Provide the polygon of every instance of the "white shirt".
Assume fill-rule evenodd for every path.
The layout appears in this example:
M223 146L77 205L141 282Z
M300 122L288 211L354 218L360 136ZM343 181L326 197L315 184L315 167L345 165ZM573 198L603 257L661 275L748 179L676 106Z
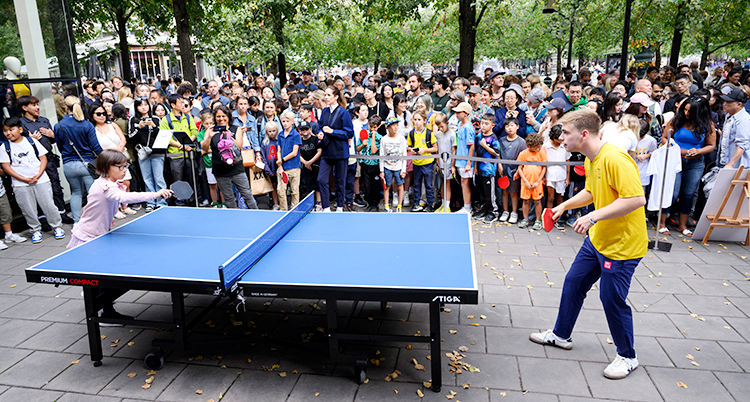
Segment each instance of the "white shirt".
M27 178L35 176L40 171L41 162L36 156L34 149L31 144L27 139L22 137L19 142L9 142L0 146L0 163L10 163L12 169L22 176ZM35 139L32 139L40 156L47 154L47 150ZM12 178L13 187L21 187L28 186L28 183ZM50 181L46 173L44 171L36 183L45 183ZM10 144L10 160L6 148L7 144Z
M647 134L639 141L636 150L636 155L644 155L652 153L657 149L657 145L656 141L652 136ZM650 159L646 159L643 161L638 161L636 158L636 162L639 172L642 186L647 186L650 182L651 178L647 171L648 167L650 163Z
M601 140L605 143L609 143L619 147L627 152L631 151L635 152L638 142L636 135L630 129L623 129L615 123L606 123L601 129Z
M556 148L554 146L551 142L548 142L543 145L543 148L546 152L548 162L565 162L570 158L571 154L561 145ZM567 177L567 171L566 166L547 166L546 177L547 181L550 182L565 181Z
M661 204L661 208L671 207L675 182L677 173L681 171L682 167L680 147L671 139L672 146L668 147L662 146L652 153L647 170L647 174L652 176L652 184L647 209L651 211L659 210L659 197L662 192L662 181L664 181L664 187L663 198ZM669 148L666 172L664 168L665 160L667 156L666 148ZM666 174L666 180L663 179Z

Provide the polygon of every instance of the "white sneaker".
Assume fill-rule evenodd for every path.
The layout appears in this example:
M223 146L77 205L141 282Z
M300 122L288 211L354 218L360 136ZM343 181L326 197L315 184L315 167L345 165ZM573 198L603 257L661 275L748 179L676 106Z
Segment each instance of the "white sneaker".
M549 345L559 347L568 350L573 348L572 339L566 339L561 338L554 334L552 328L540 333L531 333L528 338L533 342L544 345Z
M507 222L509 218L510 215L508 211L504 211L499 219L500 222Z
M618 355L613 362L608 365L603 372L603 374L606 378L613 379L621 379L626 377L631 372L637 368L639 364L636 356L635 358L625 358L619 355Z
M8 234L6 234L4 241L7 243L12 242L16 243L20 243L24 242L28 240L26 237L23 237L15 233Z
M0 250L3 250L8 248L8 247L4 242L0 242Z
M136 213L137 212L129 207L128 207L124 209L123 208L122 212L128 215L135 215Z
M123 212L119 211L113 216L117 219L122 219L126 218L126 216Z
M515 224L518 222L518 216L517 212L511 212L510 214L510 218L508 219L508 223Z
M36 244L42 242L42 233L38 231L32 234L32 243Z
M404 196L403 204L401 204L405 207L409 207L411 204L410 200L410 196L408 194Z
M322 212L331 212L331 211L330 207L326 207L328 208L324 208L323 207Z
M65 238L65 233L63 229L61 228L55 228L54 231L54 235L55 239L60 240Z

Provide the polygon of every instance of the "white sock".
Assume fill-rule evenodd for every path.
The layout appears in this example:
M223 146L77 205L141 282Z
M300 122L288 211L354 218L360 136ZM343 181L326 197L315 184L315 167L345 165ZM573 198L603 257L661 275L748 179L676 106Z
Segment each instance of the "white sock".
M471 210L471 204L464 204L464 210L469 211Z
M13 232L11 231L9 232L5 232L5 238L7 238L13 234Z

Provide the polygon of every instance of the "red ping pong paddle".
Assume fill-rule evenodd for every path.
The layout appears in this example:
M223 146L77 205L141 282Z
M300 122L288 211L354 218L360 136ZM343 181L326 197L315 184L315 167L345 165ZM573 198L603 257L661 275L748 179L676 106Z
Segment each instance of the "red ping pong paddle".
M504 175L503 175L498 178L498 186L503 190L507 189L509 187L510 183L508 176Z
M368 140L369 134L367 130L363 128L360 132L360 138L362 142L364 142Z
M381 178L382 186L384 194L385 194L386 188L386 182L385 178Z
M284 171L282 171L281 174L281 178L283 183L286 184L288 183L288 176L286 172Z
M585 167L582 165L575 165L574 168L575 173L581 176L585 177Z
M542 222L543 228L546 232L550 232L553 229L555 220L554 221L553 216L554 214L552 210L553 209L545 208L542 215Z

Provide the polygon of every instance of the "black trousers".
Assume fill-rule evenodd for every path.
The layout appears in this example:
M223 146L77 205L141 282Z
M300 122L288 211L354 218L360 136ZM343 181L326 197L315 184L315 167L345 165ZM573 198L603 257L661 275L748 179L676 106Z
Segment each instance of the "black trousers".
M348 159L321 159L320 167L317 180L321 196L321 203L323 208L330 208L330 199L329 174L334 171L336 189L337 205L338 208L343 208L345 204L345 191Z
M477 175L475 180L477 189L480 197L481 207L481 211L485 213L491 212L493 208L492 202L493 178L492 176L485 176Z
M62 214L66 209L65 208L64 195L60 180L57 166L53 160L48 160L45 170L50 180L53 194L53 199L55 205Z
M381 183L379 165L369 165L361 163L360 164L361 173L360 178L364 187L365 199L370 207L378 207L381 197L382 184Z

